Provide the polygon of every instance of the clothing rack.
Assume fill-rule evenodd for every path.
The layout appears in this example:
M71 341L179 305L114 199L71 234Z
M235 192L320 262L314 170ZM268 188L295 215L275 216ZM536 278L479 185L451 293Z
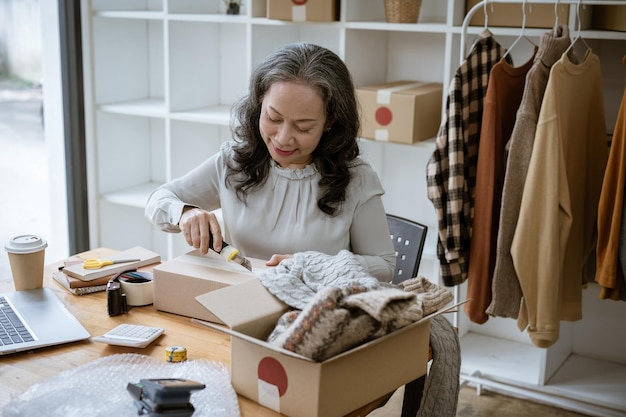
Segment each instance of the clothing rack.
M470 20L477 11L489 6L490 3L499 3L520 4L523 0L484 0L479 2L469 10L464 18L461 31L460 54L460 64L464 61L466 54L466 37ZM626 5L626 1L612 0L532 0L528 0L524 3L531 4L564 4L584 6L603 5Z
M487 376L483 376L479 369L471 374L460 374L461 386L473 383L479 396L483 387L491 387L494 391L503 392L518 397L525 397L547 404L562 408L573 410L584 414L597 415L605 415L601 406L587 405L574 399L570 400L560 395L543 391L538 387L528 387L521 384L507 383L491 379ZM467 13L462 23L460 45L460 65L464 62L466 55L466 39L470 20L477 11L489 7L489 3L502 3L521 4L523 0L483 0L474 5ZM577 6L608 5L626 5L626 1L612 0L527 0L523 4L565 4ZM454 313L453 323L458 329L461 310L457 309ZM460 300L460 290L458 285L453 288L455 303ZM489 28L487 18L485 28ZM619 34L616 39L622 39ZM542 33L546 30L541 28Z

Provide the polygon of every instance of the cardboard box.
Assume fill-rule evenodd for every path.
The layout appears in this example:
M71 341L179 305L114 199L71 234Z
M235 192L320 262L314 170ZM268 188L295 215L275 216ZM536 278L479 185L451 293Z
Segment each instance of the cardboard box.
M228 328L208 323L206 325L231 335L231 377L233 386L238 393L268 408L287 416L308 417L341 417L425 374L427 369L430 328L430 319L445 310L437 312L413 324L344 352L322 362L317 362L292 352L277 347L265 341L277 321L276 313L280 308L280 304L246 303L248 320L242 320L241 300L255 300L267 291L259 281L252 281L244 284L225 288L196 297L199 302L230 327Z
M221 256L211 251L207 255L203 255L198 251L193 251L156 266L153 270L154 286L154 306L159 310L194 318L221 323L221 321L196 301L195 297L202 294L232 285L238 285L250 281L257 280L257 275L234 263L229 263ZM264 261L249 258L253 267L253 271L265 268Z
M256 273L265 266L264 261L252 259L253 273L249 272L239 266L227 263L220 256L213 253L204 256L194 251L154 267L155 305L158 309L205 320L201 323L231 335L231 379L236 392L266 407L288 416L307 417L322 417L343 416L425 374L427 368L430 327L430 319L441 311L387 335L356 347L322 362L318 362L270 344L265 341L276 325L279 318L290 308L269 292L258 279Z
M409 144L428 139L436 136L441 122L442 112L442 84L411 81L398 81L385 84L361 87L357 89L356 93L362 110L362 126L361 137L375 140Z
M292 21L317 21L328 22L337 21L339 16L339 0L267 0L267 18L274 19Z
M488 26L497 27L521 27L523 15L522 10L522 2L509 4L495 3L490 3L487 5L488 21ZM555 24L555 8L554 4L544 4L526 3L526 28L553 28ZM591 6L581 7L579 11L583 30L591 27ZM557 10L559 24L569 24L569 5L565 4L559 4ZM484 26L484 12L478 9L470 19L469 26ZM474 6L481 0L466 0L466 14Z
M626 6L612 5L593 5L593 13L592 26L594 29L603 30L626 31Z

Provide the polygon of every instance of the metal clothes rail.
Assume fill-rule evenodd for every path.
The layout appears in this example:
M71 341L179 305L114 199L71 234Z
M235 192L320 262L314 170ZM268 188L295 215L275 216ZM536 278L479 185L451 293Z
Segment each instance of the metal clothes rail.
M479 396L483 386L488 386L497 391L506 392L512 395L530 398L540 402L593 415L612 415L609 410L604 411L597 405L586 405L573 399L569 400L561 396L554 395L548 392L543 392L539 390L493 380L481 375L479 370L470 375L460 374L461 385L474 384ZM608 0L588 0L584 1L578 0L483 0L474 5L467 13L463 20L460 45L460 65L464 62L466 55L466 38L469 21L478 10L487 8L490 3L505 3L518 4L522 3L539 4L568 4L577 6L606 5L626 5L626 1ZM460 299L459 286L454 286L455 303ZM458 327L460 310L456 310L453 324ZM486 23L485 28L488 28L488 21L486 16ZM520 28L521 32L526 28Z
M626 1L612 0L541 0L528 0L524 2L523 0L484 0L479 2L469 10L464 18L461 31L460 54L460 63L462 63L466 56L466 38L468 26L471 19L476 12L481 9L485 9L491 3L501 3L518 4L522 3L537 4L551 4L555 5L562 4L566 4L582 6L603 5L626 5Z

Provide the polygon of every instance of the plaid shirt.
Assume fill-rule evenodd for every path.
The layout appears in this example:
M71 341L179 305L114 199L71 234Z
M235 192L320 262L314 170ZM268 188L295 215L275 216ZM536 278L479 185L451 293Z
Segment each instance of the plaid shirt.
M474 194L479 140L484 98L491 69L501 58L505 50L495 40L487 29L482 33L474 44L468 56L458 69L450 85L446 106L446 116L442 122L436 140L436 148L427 165L427 175L428 197L433 204L437 214L439 231L438 236L437 253L441 266L441 274L445 286L454 286L463 283L467 276L474 204Z

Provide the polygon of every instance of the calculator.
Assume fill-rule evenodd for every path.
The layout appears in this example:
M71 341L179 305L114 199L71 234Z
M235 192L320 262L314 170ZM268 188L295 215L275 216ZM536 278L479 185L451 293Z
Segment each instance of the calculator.
M129 347L144 348L146 347L164 333L164 328L158 327L130 324L121 324L100 336L93 337L92 340L96 342L106 343L112 345L116 345Z

